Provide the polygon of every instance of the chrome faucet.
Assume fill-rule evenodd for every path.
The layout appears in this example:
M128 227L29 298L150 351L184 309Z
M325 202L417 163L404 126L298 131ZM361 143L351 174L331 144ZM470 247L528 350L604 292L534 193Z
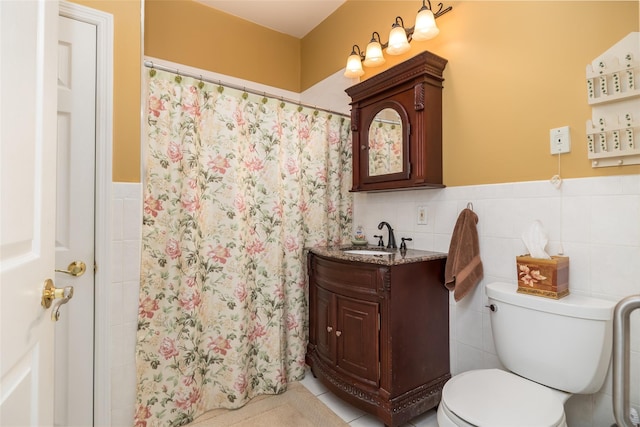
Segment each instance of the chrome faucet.
M389 248L397 249L397 247L394 234L392 229L389 223L383 221L379 223L378 228L380 231L385 226L387 227L388 231L388 242L386 247Z

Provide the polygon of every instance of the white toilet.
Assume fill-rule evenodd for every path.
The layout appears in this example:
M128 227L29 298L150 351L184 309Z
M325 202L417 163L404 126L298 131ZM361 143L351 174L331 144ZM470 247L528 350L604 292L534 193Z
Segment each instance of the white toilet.
M567 427L563 405L572 394L592 394L600 389L606 377L611 354L613 313L615 302L576 295L570 295L559 300L555 300L518 293L516 284L493 283L486 286L493 336L498 357L508 372L498 369L487 369L467 371L451 378L444 386L437 416L439 427L461 426L494 427Z

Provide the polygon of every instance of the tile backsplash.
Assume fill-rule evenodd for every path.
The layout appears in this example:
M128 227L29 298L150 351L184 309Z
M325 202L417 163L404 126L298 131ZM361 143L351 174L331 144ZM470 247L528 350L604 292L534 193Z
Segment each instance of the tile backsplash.
M377 224L384 219L394 227L397 242L402 237L411 237L408 247L447 252L455 222L460 211L470 203L479 217L478 230L485 277L474 291L457 303L450 299L451 368L453 374L472 369L501 366L493 346L484 290L485 284L495 281L517 282L515 256L527 252L520 235L535 220L540 220L549 236L548 250L553 256L561 250L570 258L570 292L618 301L626 295L640 294L640 175L573 179L564 180L559 190L546 181L454 187L443 189L354 194L354 226L362 225L370 242L375 244L374 234L380 234ZM112 330L111 350L112 372L112 426L132 426L135 403L135 343L139 281L140 240L142 209L142 185L137 183L113 183L112 295L111 308ZM600 427L613 425L611 393L611 374L600 393L590 396L573 396L567 404L568 423L573 427ZM640 309L632 315L631 362L631 406L640 409L640 332ZM417 224L418 207L426 213L426 224Z

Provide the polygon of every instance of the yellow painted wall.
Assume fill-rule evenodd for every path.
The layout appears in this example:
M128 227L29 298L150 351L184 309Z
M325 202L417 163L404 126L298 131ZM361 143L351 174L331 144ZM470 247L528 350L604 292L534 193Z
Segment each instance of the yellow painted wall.
M259 26L193 1L183 0L145 0L145 55L195 67L300 93L300 39ZM286 9L281 12L286 15Z
M549 154L549 129L567 125L571 128L572 152L561 156L561 176L567 178L640 173L640 166L631 166L593 169L587 157L586 140L586 120L591 118L591 109L586 101L585 66L633 30L639 31L639 10L637 1L536 1L532 2L512 1L474 1L444 2L445 6L454 5L453 11L439 18L440 35L431 41L413 42L411 51L398 57L387 57L387 63L376 69L365 69L367 78L424 50L429 50L449 60L445 73L443 132L444 184L452 186L548 179L558 172L558 158ZM343 67L354 43L365 49L373 31L379 31L383 42L388 41L388 31L396 15L402 16L407 26L413 26L416 12L421 5L419 1L349 1L302 40L303 88L310 86Z
M390 60L380 69L367 70L366 78L423 50L429 50L450 60L445 71L444 108L444 182L450 186L546 179L557 172L557 158L549 154L548 132L551 127L571 126L572 152L562 156L562 176L566 178L619 174L640 173L640 166L592 169L586 155L585 123L592 115L586 100L585 65L631 31L639 31L638 1L545 1L525 2L445 1L445 5L453 5L455 9L437 20L442 32L435 40L413 43L411 52ZM421 1L377 1L349 0L315 30L300 40L241 21L188 0L146 0L146 54L176 62L294 91L302 91L341 69L353 44L366 45L373 31L380 31L384 42L394 17L399 14L410 27ZM115 35L113 180L117 182L140 182L140 75L141 69L140 0L72 0L78 3L113 14Z
M113 110L113 169L112 173L114 182L140 182L140 138L141 44L141 0L70 0L76 3L112 14L114 23L114 62L113 85L114 89Z

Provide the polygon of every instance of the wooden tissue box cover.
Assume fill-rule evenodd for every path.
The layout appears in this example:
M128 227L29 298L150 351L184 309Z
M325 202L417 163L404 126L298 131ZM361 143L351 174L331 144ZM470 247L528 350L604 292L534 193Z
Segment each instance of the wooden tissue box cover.
M518 280L518 292L555 299L559 299L569 294L568 284L569 280L569 257L553 256L549 259L531 258L528 254L516 257Z

